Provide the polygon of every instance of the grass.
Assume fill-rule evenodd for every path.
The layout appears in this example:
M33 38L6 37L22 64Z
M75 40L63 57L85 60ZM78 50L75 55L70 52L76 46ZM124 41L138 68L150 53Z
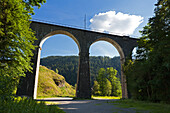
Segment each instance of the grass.
M52 105L48 106L43 102L38 102L34 100L30 99L29 99L25 97L24 98L18 97L19 98L14 98L14 100L7 100L9 101L0 100L0 113L66 113L63 110L59 109L59 107Z
M52 70L49 69L44 66L40 66L39 75L38 84L37 93L37 97L46 97L46 98L50 96L50 97L67 96L75 96L76 90L75 92L75 88L66 82L64 77L61 75L60 75Z
M134 109L138 112L143 111L149 111L151 113L170 113L170 105L168 104L158 103L154 103L142 101L138 101L127 99L123 100L120 100L112 102L114 105L124 108L136 108Z
M74 98L76 97L74 96L38 96L37 99L38 99L51 98L63 97Z
M121 97L109 96L92 96L93 99L121 99Z
M47 101L43 101L44 104L47 105L57 105L61 103L58 102L53 102ZM41 103L42 101L37 101L37 103Z

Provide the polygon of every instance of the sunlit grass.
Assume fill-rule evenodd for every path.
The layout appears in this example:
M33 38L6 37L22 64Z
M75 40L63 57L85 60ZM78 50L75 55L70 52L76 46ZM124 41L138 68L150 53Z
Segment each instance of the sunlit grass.
M74 87L70 85L66 82L64 77L61 75L60 75L52 70L51 70L44 66L40 66L39 75L37 91L37 96L41 98L60 97L63 96L63 97L70 96L75 96L76 91ZM55 82L56 81L58 81L58 85L59 84L62 86L58 86Z
M18 98L13 98L15 99L6 101L4 100L0 100L0 113L65 113L63 110L59 109L60 108L54 105L47 106L46 103L47 102L38 102L30 98L31 99L25 98L27 97L22 98L20 97L16 97Z
M121 99L121 97L109 96L92 96L93 99Z
M51 101L53 102L47 101L43 101L43 103L47 105L54 105L61 104L58 102ZM37 101L37 103L41 103L42 101Z
M66 97L67 98L74 98L76 96L38 96L37 99L41 99L50 98L62 98Z
M135 108L137 112L142 111L149 111L151 113L170 113L170 106L169 104L155 103L148 102L142 101L138 101L128 99L124 100L113 101L110 103L114 103L113 104L123 108Z

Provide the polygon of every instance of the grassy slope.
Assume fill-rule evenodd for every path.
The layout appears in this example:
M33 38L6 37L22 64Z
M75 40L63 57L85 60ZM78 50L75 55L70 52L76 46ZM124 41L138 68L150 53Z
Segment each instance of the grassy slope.
M38 85L37 96L40 97L48 97L65 96L74 96L75 94L75 89L70 85L66 82L64 77L56 73L52 70L49 69L44 66L40 66L39 75ZM56 85L56 82L60 84L58 85Z

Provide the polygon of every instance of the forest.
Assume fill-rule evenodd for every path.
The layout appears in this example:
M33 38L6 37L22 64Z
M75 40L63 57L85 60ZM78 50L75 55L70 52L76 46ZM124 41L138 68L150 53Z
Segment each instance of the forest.
M66 81L70 84L74 86L76 84L77 78L78 65L79 57L77 56L49 56L45 58L41 58L40 64L47 67L48 68L52 70L56 71L57 68L59 72L58 73L65 77ZM91 86L93 85L93 81L97 79L96 78L99 72L100 68L105 68L112 67L118 71L117 77L120 79L121 79L120 76L120 57L113 57L113 58L98 56L91 56L90 59L90 70L91 82Z
M156 102L170 103L170 30L170 11L169 7L170 5L170 1L168 0L159 0L155 6L156 6L155 11L154 9L155 15L151 18L149 19L149 23L145 26L141 32L142 36L138 42L138 47L137 51L136 58L135 60L130 59L132 58L126 59L126 62L124 66L124 70L126 75L129 94L129 97L133 98L133 99L149 101Z

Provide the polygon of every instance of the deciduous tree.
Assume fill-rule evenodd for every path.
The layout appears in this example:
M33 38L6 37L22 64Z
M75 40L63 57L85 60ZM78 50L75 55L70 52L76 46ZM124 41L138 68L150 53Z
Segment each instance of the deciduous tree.
M31 19L31 15L33 12L33 6L37 6L40 7L40 3L46 2L43 0L1 0L0 3L0 82L0 93L1 97L6 97L12 94L12 91L16 88L17 84L18 81L20 77L25 75L24 73L27 71L31 71L31 66L30 59L31 61L31 56L33 56L32 50L35 48L33 44L36 38L35 37L33 32L30 28Z

